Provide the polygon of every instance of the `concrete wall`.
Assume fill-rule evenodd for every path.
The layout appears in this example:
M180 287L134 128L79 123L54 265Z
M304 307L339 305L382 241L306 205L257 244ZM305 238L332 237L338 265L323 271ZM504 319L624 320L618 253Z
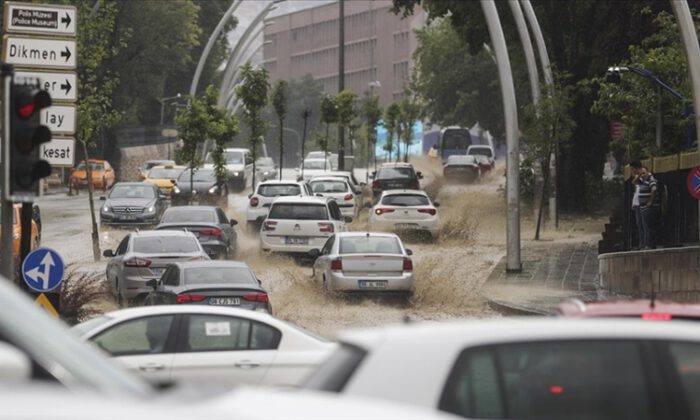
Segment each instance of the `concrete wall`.
M599 268L601 288L610 293L628 295L636 297L648 297L652 291L652 286L658 297L676 300L700 302L700 282L699 247L672 248L603 254L599 255Z
M165 143L163 144L138 146L132 147L126 147L120 148L121 156L121 161L117 173L118 181L140 181L139 174L139 169L146 161L156 159L175 159L175 143Z

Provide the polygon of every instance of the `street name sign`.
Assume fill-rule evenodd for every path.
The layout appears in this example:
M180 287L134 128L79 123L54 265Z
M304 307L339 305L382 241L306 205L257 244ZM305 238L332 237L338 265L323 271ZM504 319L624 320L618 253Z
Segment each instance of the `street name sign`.
M32 290L41 293L50 291L55 289L60 285L63 280L65 266L63 261L59 254L53 249L42 247L34 250L27 255L22 265L22 275L25 282Z
M63 105L57 104L41 110L40 117L40 123L47 126L51 130L52 134L57 134L72 135L75 133L76 117L76 108L72 105Z
M4 41L2 58L5 63L22 67L66 69L76 69L76 41L71 39L32 38L12 36L5 36Z
M51 95L52 101L75 102L77 99L77 78L75 73L71 72L48 72L32 71L16 70L14 80L16 84L26 84L38 86L41 89L46 91Z
M4 15L4 28L5 32L17 33L40 34L45 34L74 37L76 33L77 22L76 17L76 8L71 6L49 5L36 4L13 2L5 2Z
M58 138L54 137L50 142L42 144L40 148L40 158L46 161L53 166L58 167L71 167L74 165L75 147L75 139L71 138Z

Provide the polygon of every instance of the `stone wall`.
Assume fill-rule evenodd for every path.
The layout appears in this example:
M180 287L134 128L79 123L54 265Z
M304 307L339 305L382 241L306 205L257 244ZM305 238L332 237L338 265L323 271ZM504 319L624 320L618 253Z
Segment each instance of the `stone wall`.
M139 169L146 161L156 159L168 159L169 157L174 160L175 152L175 143L165 143L163 144L138 146L132 147L126 147L120 148L121 156L121 160L118 175L119 181L140 181L139 174Z
M601 288L613 294L621 294L636 297L648 297L653 290L659 298L687 301L700 302L700 277L699 250L698 246L637 251L602 254L598 256Z

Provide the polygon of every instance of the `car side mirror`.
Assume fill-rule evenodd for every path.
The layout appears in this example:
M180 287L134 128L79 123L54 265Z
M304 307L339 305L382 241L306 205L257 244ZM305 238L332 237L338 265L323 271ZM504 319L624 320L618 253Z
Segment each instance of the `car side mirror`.
M106 257L111 258L115 256L113 251L110 249L108 249L103 252L103 256Z
M101 201L106 201L106 197L104 196L100 196L99 199Z
M234 219L230 219L230 226L232 226L232 227L237 225L238 223L238 221Z
M318 258L321 254L319 249L311 249L308 253L309 257L313 258L314 259Z
M423 179L423 176L422 172L418 171L417 173L416 171L416 175L418 179Z
M175 179L171 179L170 181L174 186L176 184L176 180Z
M154 290L157 288L158 284L158 280L156 279L150 279L145 283L147 287L150 287L154 289Z
M344 222L347 223L351 223L353 221L352 217L348 216L344 216Z
M262 286L262 282L261 279L258 278L256 279L259 285Z
M413 251L410 249L406 249L406 254L410 256L413 255Z
M439 208L440 207L440 203L438 202L434 202L433 204L435 208Z
M315 196L319 197L323 197L323 194L319 193L316 193Z

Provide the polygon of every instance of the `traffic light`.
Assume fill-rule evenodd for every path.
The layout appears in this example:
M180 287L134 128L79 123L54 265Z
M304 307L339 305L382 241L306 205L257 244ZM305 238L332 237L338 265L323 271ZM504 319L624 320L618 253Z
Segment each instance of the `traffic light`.
M35 86L13 84L11 90L10 117L9 171L9 191L8 198L13 201L30 201L39 194L39 179L49 176L51 172L51 167L49 163L40 159L39 149L38 145L51 141L51 130L40 123L40 112L51 105L51 98L49 94Z

